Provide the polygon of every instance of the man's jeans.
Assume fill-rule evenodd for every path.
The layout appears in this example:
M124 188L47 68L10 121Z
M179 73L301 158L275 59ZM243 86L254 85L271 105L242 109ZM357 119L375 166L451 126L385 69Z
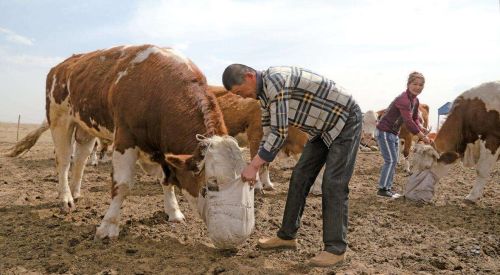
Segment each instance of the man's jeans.
M399 138L398 136L388 132L377 130L377 139L378 143L382 156L384 160L384 163L381 169L381 173L379 181L379 189L391 190L395 171L398 159L399 149Z
M296 238L296 234L300 226L300 220L303 213L306 198L315 180L323 165L325 165L322 186L323 239L326 251L339 255L344 253L347 247L348 215L348 196L349 190L348 185L353 172L360 139L362 114L358 105L354 105L351 109L349 116L343 129L329 148L324 143L321 138L316 138L305 145L303 152L292 173L281 227L277 234L279 238L288 240Z

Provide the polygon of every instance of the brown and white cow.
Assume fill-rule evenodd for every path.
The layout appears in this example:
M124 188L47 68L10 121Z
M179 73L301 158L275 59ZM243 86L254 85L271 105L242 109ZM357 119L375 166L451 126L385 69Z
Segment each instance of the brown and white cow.
M477 171L476 181L466 200L474 202L481 197L490 172L500 155L500 81L482 84L463 93L456 98L447 119L438 132L434 142L434 148L429 145L420 145L415 152L413 159L413 170L416 174L429 168L437 180L446 175L450 165L460 158L465 167L475 167Z
M247 98L243 98L228 91L223 87L219 86L209 86L209 91L215 95L224 117L224 121L231 136L246 132L247 135L251 159L257 154L263 134L263 130L261 124L261 108L258 100ZM286 140L280 152L280 156L292 156L296 158L301 154L308 139L307 134L295 127L290 126ZM257 184L255 186L256 189L272 190L274 187L269 175L269 165L264 165L259 172ZM311 193L317 195L321 194L322 173L320 173L311 189Z
M96 137L113 141L111 205L96 233L99 238L118 236L120 209L134 182L136 161L151 170L162 171L165 209L170 221L179 221L184 219L176 201L173 185L185 189L192 206L209 181L215 191L217 184L229 183L238 177L245 163L235 140L228 136L221 112L213 95L207 92L206 78L194 63L174 50L150 45L136 46L122 46L72 56L51 69L47 77L46 102L46 114L55 146L57 168L59 179L59 195L66 209L70 210L75 207L75 201L80 195L81 180L86 160L93 149ZM70 185L68 179L73 136L76 143Z
M405 172L410 173L410 164L409 157L414 140L417 141L415 136L408 130L405 124L403 124L399 133L400 143L399 147L400 151L398 159L398 164L402 153L403 157L403 167ZM419 104L419 116L423 127L428 129L429 125L428 123L429 113L429 106L426 104ZM385 109L377 111L378 118L381 118L385 111Z

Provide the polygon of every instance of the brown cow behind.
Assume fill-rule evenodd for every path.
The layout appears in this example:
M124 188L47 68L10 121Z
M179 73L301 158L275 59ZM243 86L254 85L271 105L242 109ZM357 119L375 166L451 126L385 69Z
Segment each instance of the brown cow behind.
M405 172L410 173L410 166L409 157L412 145L414 141L417 141L416 137L407 129L406 124L403 123L399 135L400 141L400 145L399 147L400 151L399 155L403 154L403 166ZM429 107L427 104L419 104L419 114L422 125L424 128L428 129ZM377 117L380 119L385 112L385 108L384 110L377 111ZM398 164L400 159L398 158Z
M261 108L258 100L247 98L243 98L228 91L223 87L217 86L209 86L209 91L216 95L220 108L221 108L228 131L231 136L246 132L248 139L251 159L257 154L263 134L263 130L261 124ZM290 126L286 140L281 150L286 156L293 156L297 159L308 139L307 134L295 127ZM258 181L256 185L256 189L273 190L275 185L271 182L269 175L269 166L265 165L260 169L258 177ZM312 194L321 194L321 189L322 173L317 178L315 183L311 189Z
M156 171L163 170L164 182L165 209L170 220L178 221L184 219L176 201L173 184L185 189L191 204L195 205L207 182L211 182L213 191L217 189L216 185L231 181L240 173L244 163L241 153L234 139L228 136L221 112L214 96L207 92L206 79L196 65L172 49L143 44L142 46L122 46L72 56L50 70L47 77L46 102L46 112L55 147L57 168L59 179L59 195L67 210L75 208L75 199L79 197L82 174L87 159L94 146L95 137L113 141L111 205L96 233L99 238L118 236L120 209L134 182L136 161ZM70 185L68 179L73 136L76 143ZM203 133L206 137L196 136Z

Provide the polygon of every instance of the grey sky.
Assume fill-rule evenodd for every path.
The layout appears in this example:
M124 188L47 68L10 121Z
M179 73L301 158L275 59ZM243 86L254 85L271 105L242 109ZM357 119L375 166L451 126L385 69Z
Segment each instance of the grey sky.
M14 1L0 0L0 121L16 121L20 113L24 122L41 122L44 118L45 77L50 68L70 55L118 45L147 43L177 48L190 58L203 70L211 84L220 84L223 69L232 62L244 63L261 70L276 65L294 65L308 68L331 78L353 95L364 110L385 108L395 96L404 90L408 73L414 70L422 72L426 77L426 85L420 101L431 105L431 123L436 124L437 108L447 101L451 101L462 91L486 81L500 80L500 17L499 0L421 0L417 1L389 0L317 1L208 1L81 1Z

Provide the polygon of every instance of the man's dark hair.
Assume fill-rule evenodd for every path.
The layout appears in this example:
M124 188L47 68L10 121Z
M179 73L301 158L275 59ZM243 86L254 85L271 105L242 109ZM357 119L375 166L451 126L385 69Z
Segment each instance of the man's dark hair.
M223 84L226 90L231 90L231 88L235 85L239 85L243 82L245 73L250 72L257 72L252 68L242 64L230 64L224 71L222 77Z

